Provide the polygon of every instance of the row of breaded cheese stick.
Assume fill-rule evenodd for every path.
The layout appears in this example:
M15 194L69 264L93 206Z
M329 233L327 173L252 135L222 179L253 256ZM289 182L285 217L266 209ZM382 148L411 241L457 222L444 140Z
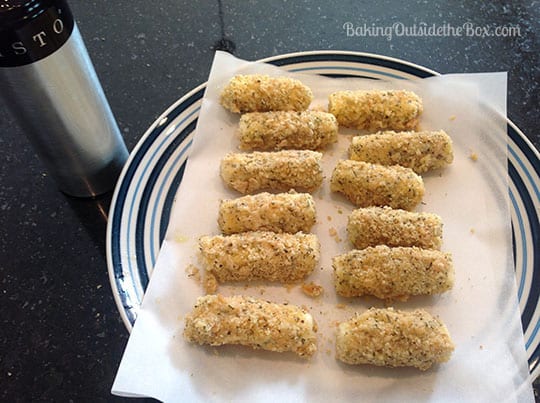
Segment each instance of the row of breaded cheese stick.
M421 201L425 192L421 174L433 169L443 168L453 161L452 141L444 131L416 131L423 108L419 97L409 92L397 94L380 93L379 97L371 97L367 91L331 94L329 105L330 110L340 106L336 116L341 125L370 131L381 130L385 131L354 137L348 151L349 160L339 161L332 175L331 190L344 194L357 208L349 217L347 228L348 237L355 249L333 259L334 281L337 293L344 297L370 295L389 300L407 300L410 296L439 294L452 289L454 281L454 272L451 255L440 251L442 240L442 220L436 214L411 212ZM338 359L351 364L366 363L393 366L413 366L423 370L449 359L454 347L447 328L441 321L422 309L411 311L396 311L392 308L382 309L371 309L338 326L336 349Z
M412 93L400 94L399 101L395 103L396 96L385 93L366 101L371 96L367 92L330 95L329 109L339 103L341 115L336 116L341 125L359 129L388 131L354 137L348 151L350 159L339 161L332 174L330 190L342 193L359 209L353 211L349 217L347 228L348 237L355 249L333 258L334 282L337 293L345 297L370 295L389 300L405 300L414 295L431 295L446 292L454 286L454 272L451 255L440 251L442 240L442 220L436 214L411 212L421 201L425 192L423 180L419 174L448 165L453 161L452 141L444 131L416 132L422 108L421 99ZM412 366L423 370L449 359L454 347L447 328L441 321L422 309L411 311L397 311L392 308L380 309L372 308L339 325L337 334L336 351L338 359L351 364L371 364L389 366ZM395 102L380 101L393 97ZM333 96L340 101L332 102Z
M264 189L277 191L295 188L312 191L319 187L322 181L321 153L301 150L289 150L278 152L230 153L222 160L220 174L226 185L247 196L219 202L218 224L223 235L203 236L199 239L199 249L206 276L221 282L242 281L267 281L285 283L297 282L312 272L320 258L320 244L316 235L309 233L316 220L315 202L310 194L292 192L279 194L263 193L251 195ZM311 357L317 350L316 323L307 309L287 304L280 304L241 295L227 297L212 294L198 298L193 311L186 317L184 336L190 342L212 345L237 344L278 352L291 351L303 357ZM281 114L273 124L269 123L273 116L270 111L265 117L250 112L241 116L239 127L240 148L244 150L255 148L264 149L259 143L275 143L266 149L294 148L318 148L322 146L322 125L318 125L318 135L312 130L299 137L293 134L313 125L315 115L295 112ZM287 80L268 80L264 78L257 84L255 76L238 76L224 89L221 104L236 113L276 109L305 110L311 101L311 93L305 94L303 85ZM272 139L257 139L257 132L261 126L272 126L274 130L287 135L274 135ZM334 118L330 120L330 143L337 139L337 125ZM227 104L236 100L237 108ZM245 77L252 83L246 87L245 82ZM329 117L321 114L321 121ZM275 102L283 102L279 108Z

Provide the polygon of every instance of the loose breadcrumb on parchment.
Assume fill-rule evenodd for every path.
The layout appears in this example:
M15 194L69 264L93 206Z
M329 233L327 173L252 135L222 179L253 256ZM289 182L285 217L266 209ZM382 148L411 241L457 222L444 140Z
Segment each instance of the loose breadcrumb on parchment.
M308 283L306 283L302 285L301 289L303 293L311 297L315 298L321 296L324 292L324 288L321 286L312 282Z
M340 238L337 231L335 227L331 227L330 229L329 227L329 233L330 237L331 237L338 243L340 243L342 240L341 236Z
M189 239L190 238L182 234L175 234L173 239L174 239L175 242L180 243L184 243L188 241Z
M472 151L471 151L469 155L469 158L474 162L476 162L478 160L478 156L476 152Z
M193 265L194 264L190 264L186 267L185 271L188 277L194 279L197 283L201 283L200 269Z

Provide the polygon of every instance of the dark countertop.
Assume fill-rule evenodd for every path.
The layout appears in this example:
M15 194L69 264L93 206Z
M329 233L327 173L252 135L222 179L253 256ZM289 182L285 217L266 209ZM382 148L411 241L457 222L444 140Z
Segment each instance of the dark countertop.
M328 49L370 52L403 59L443 73L508 71L508 116L539 149L540 143L538 127L539 85L539 32L540 8L532 2L509 4L458 1L435 5L431 2L415 1L405 7L391 1L369 2L347 0L339 3L316 1L265 1L222 2L221 13L218 1L163 0L158 2L136 0L71 1L71 7L128 147L132 149L155 118L184 93L206 80L216 44L225 37L235 45L234 54L245 59L255 59L293 51ZM43 168L17 124L0 100L0 314L0 399L4 401L98 401L121 400L110 395L110 390L128 335L117 311L109 285L105 255L105 229L111 194L92 200L74 199L61 194ZM345 22L361 25L390 26L394 23L462 26L466 21L478 26L519 26L520 36L492 37L349 37L344 26Z

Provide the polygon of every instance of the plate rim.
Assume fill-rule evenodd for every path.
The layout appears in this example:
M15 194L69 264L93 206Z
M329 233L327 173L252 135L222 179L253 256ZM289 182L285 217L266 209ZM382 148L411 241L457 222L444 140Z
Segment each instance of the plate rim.
M155 120L144 133L131 152L129 157L119 177L112 199L108 217L109 217L107 228L106 244L107 264L109 279L118 311L129 333L133 325L127 314L117 281L115 274L115 269L112 257L112 252L113 221L111 218L115 216L120 190L128 172L133 162L149 136L169 115L173 111L181 104L201 91L206 89L208 81L205 81L188 92L174 102L162 113ZM431 76L440 76L441 73L423 66L407 61L398 58L365 52L348 51L340 50L313 50L309 51L301 51L269 56L255 61L268 63L295 58L303 58L320 55L325 56L338 55L371 58L381 61L385 61L399 65L407 66L426 73ZM506 117L507 124L515 131L518 136L525 144L527 148L537 160L540 160L540 152L511 119ZM159 132L158 137L162 134Z
M109 281L117 309L125 326L130 334L133 324L124 309L124 303L120 296L120 292L115 275L115 269L113 260L112 239L114 231L112 218L115 216L118 200L123 183L129 170L139 151L144 145L149 136L165 118L181 104L197 93L201 90L206 88L207 81L200 84L185 94L174 102L162 113L156 118L140 138L131 152L118 178L116 183L107 217L106 240L106 258Z

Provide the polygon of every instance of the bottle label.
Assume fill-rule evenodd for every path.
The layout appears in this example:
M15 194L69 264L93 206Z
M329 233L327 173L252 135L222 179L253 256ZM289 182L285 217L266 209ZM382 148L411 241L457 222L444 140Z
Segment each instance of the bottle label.
M73 31L74 23L73 17L65 0L60 1L55 1L55 4L41 12L38 16L30 20L29 22L9 31L0 31L0 67L12 67L24 65L32 63L47 57L61 47L68 39Z

